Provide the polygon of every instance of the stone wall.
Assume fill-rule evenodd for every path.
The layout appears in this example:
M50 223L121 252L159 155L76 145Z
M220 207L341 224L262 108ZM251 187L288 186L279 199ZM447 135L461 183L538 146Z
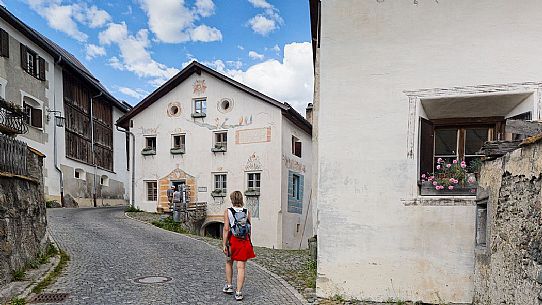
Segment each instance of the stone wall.
M44 249L46 226L46 213L44 195L42 170L43 158L29 149L27 154L28 170L28 177L21 177L11 176L7 173L0 173L0 286L11 280L13 271L21 269Z
M542 220L541 216L542 158L542 143L537 143L517 150L496 160L485 162L482 167L479 190L477 196L477 231L475 271L475 304L509 304L538 305L542 304Z

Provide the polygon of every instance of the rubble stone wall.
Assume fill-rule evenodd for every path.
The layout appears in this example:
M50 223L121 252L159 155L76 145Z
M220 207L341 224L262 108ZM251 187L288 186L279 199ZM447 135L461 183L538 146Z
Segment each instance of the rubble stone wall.
M485 245L477 239L475 269L475 304L485 305L494 304L542 305L542 225L541 204L542 196L541 192L542 184L542 143L537 143L517 150L496 160L485 162L482 168L478 193L477 234L485 235ZM487 222L481 225L484 219L480 209L486 208L483 204L487 204ZM486 234L479 232L484 226Z
M46 227L46 213L42 171L43 159L28 149L27 158L29 177L19 177L11 176L7 173L0 173L0 286L11 281L13 272L22 268L44 250Z

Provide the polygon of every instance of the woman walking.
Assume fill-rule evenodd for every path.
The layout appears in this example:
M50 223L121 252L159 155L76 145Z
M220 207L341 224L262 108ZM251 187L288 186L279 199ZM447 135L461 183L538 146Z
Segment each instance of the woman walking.
M232 284L233 270L233 262L237 261L237 284L235 294L235 299L239 301L243 299L242 289L245 281L245 269L247 260L255 257L251 241L251 217L250 213L244 206L242 193L239 191L235 191L229 195L233 206L224 211L223 251L227 257L226 262L226 284L223 289L223 293L232 294L234 292Z

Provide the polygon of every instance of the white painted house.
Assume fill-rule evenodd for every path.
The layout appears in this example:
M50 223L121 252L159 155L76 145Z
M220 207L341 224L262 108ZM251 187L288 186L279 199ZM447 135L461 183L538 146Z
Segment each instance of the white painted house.
M223 210L230 206L229 194L236 190L244 192L246 205L252 213L253 223L253 241L255 245L291 249L306 247L308 237L312 236L312 220L310 216L311 174L311 124L290 106L275 100L237 82L197 62L193 62L171 79L143 100L118 121L118 125L128 128L135 134L136 166L135 204L143 210L153 212L169 210L166 190L173 185L186 184L189 190L190 205L203 202L207 207L207 216L202 228L202 233L219 236L223 223Z
M348 298L379 301L394 299L440 303L469 303L473 302L476 213L475 193L443 190L438 191L420 180L421 174L435 171L437 158L466 160L467 164L482 157L477 152L484 141L516 137L503 128L508 118L540 120L542 104L542 43L540 39L542 2L535 0L517 1L495 0L426 0L408 1L310 0L316 80L315 91L315 173L317 205L315 224L318 237L318 268L317 291L319 296L343 295Z
M114 122L132 107L114 98L82 63L61 47L24 23L5 8L0 5L0 98L21 107L26 115L27 132L17 137L44 154L44 178L45 194L47 198L62 201L64 195L70 195L81 206L126 204L129 194L129 172L127 164L127 143L125 133L116 130ZM58 118L66 119L58 122Z

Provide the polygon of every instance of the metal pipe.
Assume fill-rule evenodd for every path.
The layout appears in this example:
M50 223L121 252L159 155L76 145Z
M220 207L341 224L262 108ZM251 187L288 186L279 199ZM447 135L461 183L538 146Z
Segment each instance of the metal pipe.
M117 130L126 133L130 135L132 139L132 144L130 148L131 148L132 152L132 158L131 177L131 186L130 203L131 207L135 207L135 134L130 131L125 129L121 130L119 126L115 125Z
M96 182L97 166L95 158L95 153L94 132L94 122L93 105L93 100L103 95L103 94L102 90L98 95L91 97L90 104L90 116L91 134L92 156L93 165L94 169L93 180L93 206L97 208L96 195L96 187L97 189Z
M64 177L63 173L58 164L58 156L57 142L58 144L57 137L57 127L55 123L54 125L54 164L55 168L59 173L60 181L59 179L60 185L60 201L61 207L65 207L64 192ZM56 98L56 83L53 81L53 101L54 111L57 111ZM61 62L62 58L60 55L58 59L55 63L53 67L53 80L54 80L55 71L55 67Z

